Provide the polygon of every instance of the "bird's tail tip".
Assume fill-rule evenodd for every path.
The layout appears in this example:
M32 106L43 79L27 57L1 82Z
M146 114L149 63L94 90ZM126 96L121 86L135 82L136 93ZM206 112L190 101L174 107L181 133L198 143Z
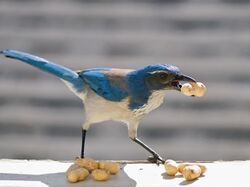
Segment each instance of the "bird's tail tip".
M31 54L15 50L11 50L8 49L0 51L0 55L4 55L5 57L14 59L19 60L25 63L33 66L39 69L49 73L58 77L70 83L75 88L78 90L82 90L84 88L84 84L82 79L81 79L77 73L70 69L58 64L53 63L47 60L37 56L35 56Z
M6 55L7 52L12 51L10 49L6 49L4 50L0 50L0 55Z

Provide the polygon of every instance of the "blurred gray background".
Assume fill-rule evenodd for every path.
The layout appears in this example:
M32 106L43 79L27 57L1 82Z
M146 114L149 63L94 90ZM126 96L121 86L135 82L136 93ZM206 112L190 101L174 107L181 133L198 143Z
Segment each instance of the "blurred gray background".
M188 160L219 160L250 159L250 62L250 0L140 0L136 1L128 0L0 0L0 50L7 49L15 49L31 53L76 70L95 67L139 68L149 64L162 63L175 64L185 73L191 75L207 85L208 91L204 98L192 98L173 91L167 94L165 103L160 108L144 119L139 128L139 137L161 154L165 158ZM84 114L81 100L71 93L61 81L54 77L22 63L0 57L0 158L57 159L73 159L80 154L81 130L81 124L84 120ZM113 121L92 126L88 133L86 151L87 155L97 159L145 159L149 155L142 148L132 142L127 136L127 126Z

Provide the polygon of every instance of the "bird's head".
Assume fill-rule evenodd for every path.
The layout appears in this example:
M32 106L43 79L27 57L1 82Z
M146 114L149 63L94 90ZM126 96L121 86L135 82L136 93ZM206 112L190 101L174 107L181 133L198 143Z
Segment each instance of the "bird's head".
M139 108L145 104L146 103L147 103L150 96L154 91L175 90L181 91L181 86L180 82L182 81L191 82L197 82L193 78L185 75L180 72L179 68L171 65L163 64L155 64L157 65L152 65L133 71L127 74L127 82L130 95L131 93L132 99L130 105L129 105L131 109L135 109Z
M180 91L181 89L181 81L193 82L197 82L193 78L183 74L180 72L179 68L171 65L163 64L159 64L155 65L151 65L144 68L144 78L145 86L150 90L176 90Z

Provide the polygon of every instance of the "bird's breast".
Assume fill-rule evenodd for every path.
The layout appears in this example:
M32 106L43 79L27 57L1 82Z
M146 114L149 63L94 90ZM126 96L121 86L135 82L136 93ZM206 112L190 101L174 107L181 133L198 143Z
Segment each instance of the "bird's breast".
M119 102L115 102L107 100L104 98L98 95L90 89L88 89L87 92L85 99L83 100L85 108L87 118L91 119L92 122L100 122L110 120L120 121L125 122L137 120L136 116L134 114L128 107L129 102L128 98L126 98Z
M138 109L136 109L133 111L136 116L144 115L159 107L164 101L164 99L166 91L154 91L149 97L148 101L142 106Z

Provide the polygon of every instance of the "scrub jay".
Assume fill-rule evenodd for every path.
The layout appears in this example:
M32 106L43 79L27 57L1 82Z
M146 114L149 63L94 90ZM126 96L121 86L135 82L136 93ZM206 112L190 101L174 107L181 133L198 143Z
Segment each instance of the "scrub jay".
M135 70L131 69L105 68L99 68L87 69L79 71L73 71L67 68L36 56L22 52L13 50L5 50L0 52L0 55L19 60L56 76L60 78L69 88L75 94L82 99L85 107L86 115L85 121L82 125L82 139L81 158L85 157L84 156L85 136L87 131L92 124L109 120L121 121L127 124L128 130L128 135L130 139L138 144L148 151L152 156L149 157L149 161L157 163L164 162L164 159L156 152L148 146L137 137L137 128L144 116L153 110L157 108L163 103L165 94L169 90L175 90L180 91L181 87L180 81L195 82L193 78L185 75L181 73L178 67L166 64L162 64L150 65L140 69Z

